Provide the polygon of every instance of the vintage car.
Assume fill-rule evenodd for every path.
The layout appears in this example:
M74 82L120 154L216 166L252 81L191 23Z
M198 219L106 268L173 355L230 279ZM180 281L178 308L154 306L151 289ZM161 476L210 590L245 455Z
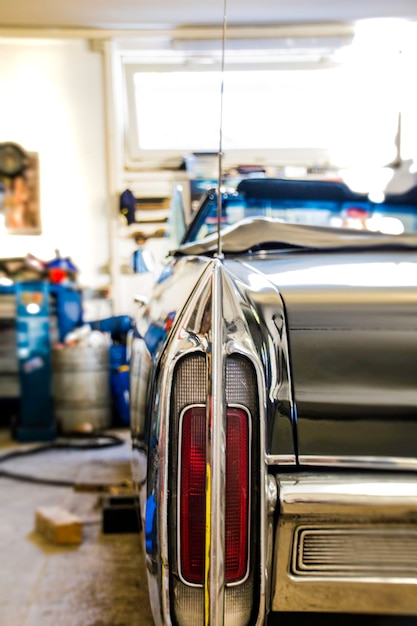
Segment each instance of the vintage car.
M273 612L306 611L417 615L417 189L376 203L338 182L265 179L244 179L234 191L224 192L219 203L215 190L206 193L177 250L171 254L149 300L138 298L138 313L131 357L131 416L133 477L138 489L144 532L150 598L155 624L234 626L265 624Z

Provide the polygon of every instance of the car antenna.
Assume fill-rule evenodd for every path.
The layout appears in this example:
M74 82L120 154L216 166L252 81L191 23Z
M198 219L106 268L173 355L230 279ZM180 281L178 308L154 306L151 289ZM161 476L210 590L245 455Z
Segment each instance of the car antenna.
M222 196L221 192L222 174L223 139L222 135L223 117L223 104L224 82L225 49L227 16L227 0L224 0L222 35L221 66L220 106L219 140L218 159L218 169L217 192L217 250L216 257L222 257L221 229L222 211Z

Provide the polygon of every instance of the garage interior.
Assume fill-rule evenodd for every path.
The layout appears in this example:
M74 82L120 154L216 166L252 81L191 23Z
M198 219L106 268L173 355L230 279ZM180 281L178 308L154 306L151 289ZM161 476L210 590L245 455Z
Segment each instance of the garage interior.
M216 185L219 116L217 112L223 35L223 3L157 0L55 3L48 0L18 0L0 5L0 450L0 540L2 563L0 571L0 626L149 626L153 623L148 597L142 529L137 517L130 469L129 396L129 344L139 301L143 303L162 268L165 256L178 242L183 222L189 220L204 190ZM224 152L224 184L231 185L249 175L346 180L362 191L363 173L356 162L358 135L352 136L343 154L336 145L302 144L312 126L318 134L330 109L342 127L345 108L370 116L383 129L368 137L369 148L374 147L375 167L365 173L374 193L404 190L417 182L417 92L412 81L417 55L417 4L414 0L349 2L262 0L255 3L228 0L225 60L231 72L244 66L248 73L284 72L288 80L280 86L289 103L297 90L308 106L308 118L301 106L293 116L292 106L274 107L281 97L260 81L260 93L273 104L256 109L257 91L233 129L235 144ZM311 82L309 70L342 68L347 51L355 50L357 64L367 57L367 74L341 74L347 91L334 94L325 81ZM282 615L279 622L296 625L351 624L349 615ZM417 626L417 617L354 617L374 626ZM229 124L236 114L235 99L250 94L250 87L236 79L229 114L226 110L223 122ZM278 144L258 146L255 138L270 127L272 117L279 126ZM185 129L192 118L190 137L197 137L196 127L210 127L193 144ZM293 145L284 137L286 127L296 130ZM152 97L161 92L157 108ZM360 132L370 127L367 117ZM184 98L171 99L179 91Z

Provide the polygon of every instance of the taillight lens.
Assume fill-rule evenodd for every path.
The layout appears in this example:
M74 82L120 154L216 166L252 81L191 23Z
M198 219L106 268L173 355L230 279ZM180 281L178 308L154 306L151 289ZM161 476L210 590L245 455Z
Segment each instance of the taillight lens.
M184 579L193 584L203 584L204 576L205 530L205 509L206 499L205 490L206 468L206 413L205 406L194 406L185 410L182 421L181 446L180 511L180 548L181 572ZM248 518L249 496L249 461L250 457L249 438L249 420L247 411L239 407L228 407L226 418L226 492L225 515L225 573L226 583L237 582L245 576L248 564Z
M205 414L205 407L192 407L185 411L183 418L181 459L182 458L180 489L181 498L180 511L180 546L182 573L185 579L192 583L202 583L204 568L205 520L205 479L206 475L205 468L206 464L205 451L206 447Z
M226 440L226 476L225 547L226 557L225 570L227 584L242 579L247 571L248 521L249 477L248 473L249 457L249 434L247 413L242 408L227 408Z

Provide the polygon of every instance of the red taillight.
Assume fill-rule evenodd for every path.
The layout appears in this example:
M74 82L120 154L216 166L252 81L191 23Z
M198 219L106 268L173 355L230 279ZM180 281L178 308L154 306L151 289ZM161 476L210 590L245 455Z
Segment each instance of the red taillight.
M225 539L226 555L225 571L227 584L242 579L246 572L247 564L248 522L249 478L248 472L249 460L249 446L248 417L245 411L239 408L227 408L226 444L226 520L225 527L226 535Z
M205 522L205 492L206 460L205 456L206 442L205 417L205 407L198 406L188 409L183 416L182 435L180 501L180 546L182 573L185 579L192 583L202 583L204 568Z
M181 449L180 516L180 547L181 569L184 579L195 584L202 584L204 577L205 526L205 483L206 473L205 466L206 460L205 407L198 406L187 409L183 415ZM247 567L248 539L249 471L249 431L248 416L245 410L230 406L227 410L226 433L226 480L225 529L225 574L227 583L238 581L244 577Z

